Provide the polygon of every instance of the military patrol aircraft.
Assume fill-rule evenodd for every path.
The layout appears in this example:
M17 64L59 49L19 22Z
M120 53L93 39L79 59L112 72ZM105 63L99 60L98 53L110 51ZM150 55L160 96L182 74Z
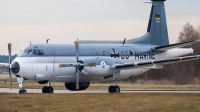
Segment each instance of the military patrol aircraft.
M65 87L69 90L84 90L88 88L91 82L100 81L105 81L114 80L114 86L110 86L108 90L110 92L114 92L119 93L121 88L117 85L117 81L123 79L138 75L152 69L162 69L165 64L175 63L188 61L200 59L200 55L180 57L181 56L193 53L193 48L180 48L200 41L200 40L196 40L182 43L169 44L167 27L165 11L164 0L151 0L152 5L147 32L144 36L138 38L134 38L129 40L124 39L123 41L106 41L84 40L78 40L71 44L49 44L47 39L47 42L43 44L31 44L24 47L16 58L11 62L10 58L8 63L0 63L0 67L3 68L4 67L9 68L10 84L10 89L12 89L12 72L18 79L20 89L18 93L27 93L23 85L24 80L31 80L36 81L40 84L48 84L48 86L44 86L42 90L43 93L53 93L53 87L50 86L50 82L65 82ZM11 43L8 44L9 57L11 57Z

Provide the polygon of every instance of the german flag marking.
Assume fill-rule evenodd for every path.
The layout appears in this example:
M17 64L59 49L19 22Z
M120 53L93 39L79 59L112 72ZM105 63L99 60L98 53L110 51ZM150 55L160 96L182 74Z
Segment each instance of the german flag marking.
M155 18L156 21L160 21L160 15L156 15Z

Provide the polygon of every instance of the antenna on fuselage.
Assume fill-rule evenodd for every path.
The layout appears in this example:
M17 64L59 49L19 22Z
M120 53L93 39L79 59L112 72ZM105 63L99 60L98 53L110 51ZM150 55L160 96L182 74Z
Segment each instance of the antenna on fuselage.
M123 46L125 44L126 38L125 38L123 42Z
M31 46L31 42L30 40L30 44Z
M46 42L47 45L49 43L47 42L51 39L47 39Z

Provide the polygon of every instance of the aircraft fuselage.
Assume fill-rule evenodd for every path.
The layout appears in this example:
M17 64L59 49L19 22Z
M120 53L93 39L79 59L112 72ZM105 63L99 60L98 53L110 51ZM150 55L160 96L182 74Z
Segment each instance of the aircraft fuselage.
M54 81L59 82L75 82L75 67L60 68L59 65L61 63L76 63L76 57L75 48L74 44L33 44L27 46L22 49L18 56L13 62L18 62L20 67L19 73L15 74L29 80L42 81L46 80L52 82ZM128 44L124 45L116 44L80 44L79 49L79 60L83 60L91 58L100 57L108 57L117 59L123 63L138 62L142 61L159 59L172 58L168 55L163 55L162 57L163 52L154 52L150 49L156 46L148 45L140 45ZM109 70L109 64L105 64L105 68L103 68L102 64L97 65L97 69L102 68L102 70L97 73L91 74L87 74L81 73L80 78L80 82L100 81L113 80L111 76L112 74ZM138 75L144 72L150 70L147 68L139 68L137 69L117 70L113 72L120 72L120 76L119 79L124 79L133 76ZM185 52L186 53L188 54L190 52Z

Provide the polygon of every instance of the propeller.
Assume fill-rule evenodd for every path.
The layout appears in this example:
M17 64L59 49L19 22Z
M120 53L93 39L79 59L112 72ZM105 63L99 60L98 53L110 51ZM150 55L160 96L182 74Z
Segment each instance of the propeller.
M79 81L80 71L81 73L80 68L81 68L85 66L96 67L96 63L86 63L86 64L79 62L79 45L78 41L75 41L74 44L75 44L76 54L76 63L61 64L59 64L60 69L62 67L75 67L76 69L76 89L79 89Z
M80 61L78 60L79 54L79 45L78 41L73 42L75 43L76 55L76 59L77 63L73 65L76 67L76 89L79 89L79 78L80 72L79 68L81 67L80 64L81 63L77 61Z
M8 49L9 59L9 63L11 66L11 50L12 44L10 43L8 43ZM11 68L9 66L9 78L10 86L10 90L12 90L12 75Z

